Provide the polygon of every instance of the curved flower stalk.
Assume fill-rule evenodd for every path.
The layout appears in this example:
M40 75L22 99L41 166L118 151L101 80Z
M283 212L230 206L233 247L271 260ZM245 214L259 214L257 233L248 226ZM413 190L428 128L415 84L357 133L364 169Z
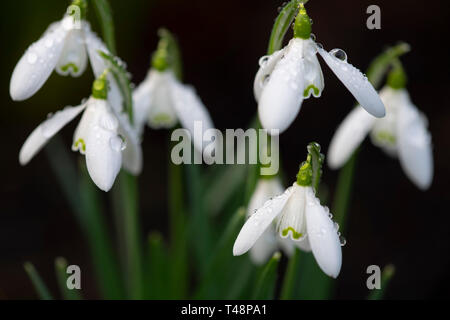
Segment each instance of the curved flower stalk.
M88 56L96 78L100 76L104 70L101 66L101 60L97 53L98 50L106 51L106 47L93 31L91 31L90 24L85 20L87 5L85 0L74 0L62 20L51 24L47 30L38 41L32 44L27 50L17 64L13 72L10 83L10 94L12 99L16 101L26 100L35 94L44 84L54 69L59 74L65 76L70 75L74 77L80 76L85 70L87 65Z
M333 221L328 209L320 204L313 187L313 162L309 155L307 160L300 167L296 182L282 194L264 203L246 222L242 228L235 242L233 249L233 255L241 255L245 253L258 243L268 228L276 221L276 229L281 239L288 239L302 250L312 252L318 264L325 274L336 279L340 271L342 259L340 236L337 225Z
M299 113L303 100L312 96L319 98L324 88L324 80L321 68L317 56L318 52L338 78L354 96L365 110L376 117L383 117L385 113L385 108L377 93L366 77L356 68L347 62L347 58L345 52L339 49L335 49L328 52L323 49L321 45L316 43L314 37L311 33L311 21L302 3L300 3L300 9L294 24L294 37L285 48L275 52L269 56L265 56L260 59L260 68L255 78L254 85L254 95L259 104L258 108L259 116L263 127L267 129L278 129L280 133L287 129Z
M408 91L405 89L406 77L399 63L389 75L387 86L381 89L380 95L386 107L387 113L384 119L376 119L356 108L347 116L337 130L331 142L328 157L328 163L331 168L338 168L345 164L356 148L361 144L365 137L369 134L373 143L391 156L398 157L404 172L413 183L422 190L428 189L431 185L433 174L433 160L431 136L427 128L427 119L411 101Z
M280 248L289 256L293 253L294 247L292 242L287 239L277 237L276 229L276 225L274 222L265 230L261 236L255 243L250 250L250 258L255 264L260 265L267 262L276 250ZM249 202L247 213L248 218L267 201L267 199L277 196L283 193L284 189L278 177L272 177L268 178L260 178L257 183L255 190L252 195Z
M107 100L107 86L106 73L104 73L93 84L92 96L80 105L75 107L68 107L54 114L36 128L26 140L19 154L19 160L22 165L26 165L56 133L77 116L84 111L83 115L74 134L72 149L85 155L88 172L93 181L101 190L106 191L110 190L122 165L126 166L126 161L136 161L130 157L135 154L127 150L141 147L134 145L134 141L127 141L120 133L127 130L121 124Z
M169 42L166 37L162 37L152 58L152 66L145 80L134 90L133 99L135 106L134 120L139 132L141 133L146 122L152 129L169 128L173 128L178 122L190 132L192 137L194 146L198 152L202 152L203 148L203 143L202 139L198 139L194 133L194 125L196 122L201 123L203 132L214 127L208 111L196 93L194 88L190 86L182 84L177 78L176 74L174 57L169 53Z

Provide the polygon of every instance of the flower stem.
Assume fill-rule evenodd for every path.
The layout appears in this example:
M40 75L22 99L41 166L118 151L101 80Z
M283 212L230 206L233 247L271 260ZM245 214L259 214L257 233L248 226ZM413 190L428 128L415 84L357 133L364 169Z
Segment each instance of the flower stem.
M28 262L24 263L24 268L26 272L30 278L41 300L53 300L53 297L48 289L48 288L45 283L42 279L32 263Z
M112 54L116 55L115 30L114 25L112 17L112 12L111 7L108 0L92 0L96 14L100 22L102 30L103 37L105 41L107 46Z

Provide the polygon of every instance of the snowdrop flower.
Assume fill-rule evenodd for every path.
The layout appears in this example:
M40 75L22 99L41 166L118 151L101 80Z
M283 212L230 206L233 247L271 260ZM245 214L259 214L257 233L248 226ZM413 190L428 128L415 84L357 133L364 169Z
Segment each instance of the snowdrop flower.
M88 56L96 77L100 76L104 70L98 65L101 64L101 58L97 55L98 50L107 51L106 47L98 37L91 31L89 23L84 19L87 5L85 0L74 0L67 13L60 22L52 23L40 39L29 47L14 69L10 83L10 94L13 100L18 101L27 99L34 95L43 85L55 69L58 74L65 76L70 75L74 77L80 76L86 70Z
M356 68L347 62L347 58L345 52L339 49L335 49L329 52L325 51L320 44L316 43L311 32L311 22L304 7L300 3L300 10L294 24L294 37L286 47L260 59L260 68L255 78L254 85L254 95L259 104L258 108L259 116L262 126L267 129L279 129L280 133L287 129L299 113L303 100L313 96L317 98L321 96L324 86L323 74L316 54L319 53L327 64L339 79L369 113L377 117L384 117L385 109L376 91L364 75Z
M250 250L250 257L253 262L258 265L262 264L268 261L274 252L280 247L286 254L291 255L294 249L293 244L289 239L284 239L277 236L275 225L273 222L263 233L259 239L255 243ZM283 193L284 189L278 177L263 177L258 180L255 190L249 202L247 213L247 217L249 217L269 199Z
M92 95L87 101L76 107L68 107L54 114L36 128L26 140L19 154L19 160L22 165L26 165L56 133L77 116L84 111L83 115L74 134L72 149L85 155L88 172L93 181L101 190L106 191L110 190L124 161L124 167L132 168L136 166L132 162L139 162L139 159L134 159L134 151L138 146L127 147L126 143L133 145L133 141L125 140L121 133L128 129L122 127L119 120L115 115L107 100L107 85L106 74L104 74L94 82ZM127 161L132 163L126 164Z
M312 185L312 171L310 162L304 162L300 168L296 182L282 194L268 201L251 215L242 228L235 242L233 249L233 255L242 255L255 246L276 218L277 224L276 228L281 238L290 240L301 249L312 252L318 264L325 274L334 278L339 274L342 260L341 245L337 225L331 220L331 215L326 207L321 206L320 201L315 195Z
M154 129L166 128L173 128L179 123L190 132L196 150L203 151L203 141L194 135L194 123L197 122L201 123L203 132L214 127L208 111L196 93L193 87L182 84L177 78L172 67L167 48L166 39L162 38L160 42L157 50L154 54L152 60L152 67L144 81L136 88L133 94L133 98L135 106L135 121L138 131L142 132L145 122L150 127Z
M389 74L388 85L380 91L380 95L386 107L387 113L384 119L376 119L356 108L350 112L338 128L331 142L328 157L328 163L331 168L338 168L345 164L355 150L369 133L373 143L391 156L398 157L401 165L405 173L416 186L423 190L428 189L431 184L433 175L433 161L431 137L427 127L427 122L426 118L411 101L408 93L405 88L406 78L402 70L398 69Z

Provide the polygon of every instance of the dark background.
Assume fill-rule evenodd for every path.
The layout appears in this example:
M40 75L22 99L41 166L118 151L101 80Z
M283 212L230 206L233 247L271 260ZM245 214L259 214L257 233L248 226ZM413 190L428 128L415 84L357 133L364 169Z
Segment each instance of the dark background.
M367 294L365 269L368 265L394 263L398 269L386 298L398 299L449 298L449 236L450 216L447 208L450 172L450 137L448 22L449 12L443 1L328 1L312 0L307 5L308 13L314 21L313 32L326 49L341 48L347 52L350 62L363 69L387 46L402 40L411 44L413 51L402 59L409 76L408 88L415 104L428 116L434 145L435 171L432 188L422 193L406 178L397 161L388 157L367 140L360 155L346 236L343 267L338 284L338 299L364 298ZM13 103L9 96L9 80L14 67L27 47L40 37L49 23L61 19L68 2L59 0L43 1L22 0L18 1L2 1L0 14L1 32L0 118L1 154L0 259L0 299L35 298L35 293L22 267L24 261L32 261L53 290L57 287L53 269L54 258L61 255L82 267L87 296L96 297L95 288L89 284L92 277L88 252L79 228L50 168L46 154L42 152L25 167L19 167L18 151L28 135L48 114L68 105L76 105L91 92L92 74L89 69L78 79L66 78L53 74L41 90L28 101ZM150 54L157 44L156 30L164 25L178 36L183 54L185 81L194 85L210 111L217 128L245 128L257 110L251 89L260 56L264 55L273 21L282 1L219 1L197 0L124 1L112 0L119 56L126 61L135 83L142 81L148 71ZM304 103L299 117L281 137L283 164L287 177L294 178L308 142L317 140L326 151L334 130L354 105L353 97L322 62L326 86L321 99L309 99ZM144 143L145 161L144 172L140 179L142 227L146 232L155 229L164 231L167 227L166 165L168 132L146 130ZM371 4L380 5L382 14L382 30L366 29L366 8ZM337 177L336 172L325 167L323 180L332 197ZM68 149L75 124L71 124L61 132ZM88 15L94 30L100 31L92 9Z

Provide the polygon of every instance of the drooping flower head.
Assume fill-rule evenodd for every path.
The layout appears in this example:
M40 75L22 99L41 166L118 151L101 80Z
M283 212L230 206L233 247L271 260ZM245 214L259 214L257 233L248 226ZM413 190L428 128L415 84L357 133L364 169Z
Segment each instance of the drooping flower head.
M10 83L10 94L12 99L16 101L26 100L35 94L44 84L54 70L59 74L65 76L70 75L74 77L80 76L85 70L87 65L88 57L96 77L100 76L103 71L101 58L98 55L98 50L107 51L106 47L96 34L91 31L90 24L85 20L87 7L86 0L74 0L61 21L56 22L51 24L41 38L30 46L18 62L13 72Z
M166 30L162 29L160 32L161 38L157 49L152 58L151 68L146 78L135 90L133 94L133 98L136 109L135 114L135 123L141 132L146 122L149 127L156 129L163 128L173 128L178 122L186 129L190 131L194 145L198 151L203 151L203 141L196 139L196 135L194 135L194 122L201 122L203 132L213 127L213 123L208 111L196 93L195 89L191 86L185 85L180 82L178 68L179 58L179 50L173 36Z
M233 255L242 255L256 245L261 246L260 240L275 221L276 232L281 239L290 241L296 246L305 251L311 251L323 272L329 276L336 278L340 271L342 261L341 242L337 224L333 223L332 216L327 208L321 205L319 200L316 196L313 186L313 161L309 155L307 161L301 164L297 177L297 181L283 193L267 201L250 216L242 228L235 242L233 249Z
M328 163L331 168L337 168L342 167L369 133L372 142L392 157L398 157L401 165L405 173L413 183L423 190L427 189L431 184L433 176L433 160L431 136L427 128L427 121L426 116L422 114L412 102L406 87L406 73L398 60L389 75L387 85L380 92L380 96L386 107L386 116L379 120L363 112L359 108L355 108L344 120L337 130L330 144L328 159Z
M258 108L259 116L262 126L267 129L277 129L281 132L287 129L299 113L303 100L312 97L320 97L324 88L324 79L317 56L318 52L335 74L360 103L363 108L371 114L377 117L383 117L385 113L384 106L377 93L365 76L356 68L347 62L347 56L343 50L335 49L328 52L323 49L321 45L315 42L315 38L311 31L311 21L302 3L300 3L300 9L294 24L294 37L286 47L260 59L260 68L255 78L254 85L254 95L259 104Z
M26 165L45 145L49 140L74 118L84 111L83 115L74 134L72 150L77 151L86 156L86 163L89 174L93 181L101 190L106 191L110 190L121 167L130 168L136 167L135 163L142 161L136 158L135 150L141 148L137 146L127 146L127 144L133 144L135 140L127 140L120 132L127 132L127 128L124 127L107 100L108 90L106 70L94 83L91 97L77 107L67 107L51 116L37 127L26 140L19 154L19 160L22 165Z

